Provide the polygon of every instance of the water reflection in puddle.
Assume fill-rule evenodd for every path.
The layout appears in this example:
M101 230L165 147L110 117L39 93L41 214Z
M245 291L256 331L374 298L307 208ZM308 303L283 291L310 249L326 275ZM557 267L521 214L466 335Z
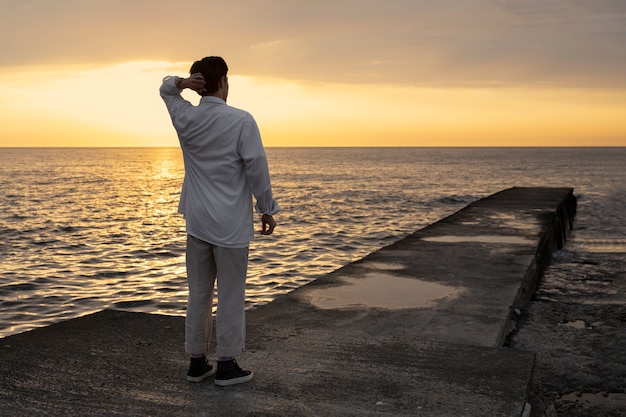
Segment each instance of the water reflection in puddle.
M489 219L491 219L492 223L498 223L502 225L520 230L533 230L538 227L538 222L527 216L521 216L517 214L503 213L499 212L489 216Z
M626 253L626 240L622 239L590 239L579 243L579 247L583 250L593 253Z
M462 288L443 285L438 283L425 281L417 279L400 277L383 273L372 272L366 274L361 278L341 278L344 285L312 290L307 292L307 296L310 302L319 308L328 309L345 308L353 306L361 306L390 309L419 308L431 306L445 298L455 297L462 293Z
M531 244L535 243L533 240L517 236L495 235L458 236L452 235L442 235L444 236L423 237L422 240L426 241L444 243L452 243L471 242L488 243L511 244Z
M577 329L583 329L587 328L587 325L585 321L581 320L578 320L570 322L562 323L561 324L561 325L572 328Z
M406 266L401 264L381 262L377 262L367 261L369 262L364 262L360 265L370 269L383 270L393 271L402 270L406 268Z

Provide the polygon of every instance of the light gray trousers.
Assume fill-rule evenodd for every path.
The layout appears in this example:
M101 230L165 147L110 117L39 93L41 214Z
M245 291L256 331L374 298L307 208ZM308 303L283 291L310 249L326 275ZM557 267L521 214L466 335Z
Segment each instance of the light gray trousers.
M212 245L188 234L186 252L186 266L189 291L185 327L185 351L190 354L207 354L212 332L212 312L214 287L217 278L218 301L216 317L217 357L233 357L243 353L245 340L245 289L249 248L226 248Z

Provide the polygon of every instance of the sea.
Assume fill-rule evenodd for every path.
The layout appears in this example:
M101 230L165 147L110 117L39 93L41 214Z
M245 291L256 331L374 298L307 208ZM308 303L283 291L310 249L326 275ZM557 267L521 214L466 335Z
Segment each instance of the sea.
M404 237L459 210L474 201L510 187L572 187L579 203L573 236L566 246L593 256L624 259L626 255L626 147L549 148L368 148L361 148L266 148L275 197L281 206L274 235L257 237L251 244L247 291L247 309L254 309L290 291ZM0 148L0 338L105 309L114 309L184 316L187 293L185 270L185 224L177 208L184 170L181 152L176 148Z

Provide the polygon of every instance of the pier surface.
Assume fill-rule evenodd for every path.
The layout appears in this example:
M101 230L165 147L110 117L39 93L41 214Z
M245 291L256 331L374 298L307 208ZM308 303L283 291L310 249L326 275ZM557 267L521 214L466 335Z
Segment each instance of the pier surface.
M515 324L516 311L529 300L553 251L562 246L575 216L576 202L571 188L511 188L473 203L458 212L248 313L247 353L239 360L243 367L253 369L256 377L251 383L225 388L215 387L210 380L196 384L186 382L188 359L183 350L184 318L108 310L0 339L0 416L326 416L528 416L528 392L534 368L535 353L502 347Z

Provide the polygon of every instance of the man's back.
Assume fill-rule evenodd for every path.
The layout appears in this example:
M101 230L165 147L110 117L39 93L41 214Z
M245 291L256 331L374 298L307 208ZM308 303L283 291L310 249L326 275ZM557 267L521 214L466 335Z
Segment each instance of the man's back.
M169 86L166 78L161 89L161 94L167 106L180 141L185 164L185 177L178 211L186 217L188 233L207 242L226 247L245 247L253 239L252 194L256 197L261 211L274 210L269 183L269 175L266 158L257 125L250 113L228 106L221 98L210 96L202 97L198 106L194 106L180 96L180 92L170 80Z

